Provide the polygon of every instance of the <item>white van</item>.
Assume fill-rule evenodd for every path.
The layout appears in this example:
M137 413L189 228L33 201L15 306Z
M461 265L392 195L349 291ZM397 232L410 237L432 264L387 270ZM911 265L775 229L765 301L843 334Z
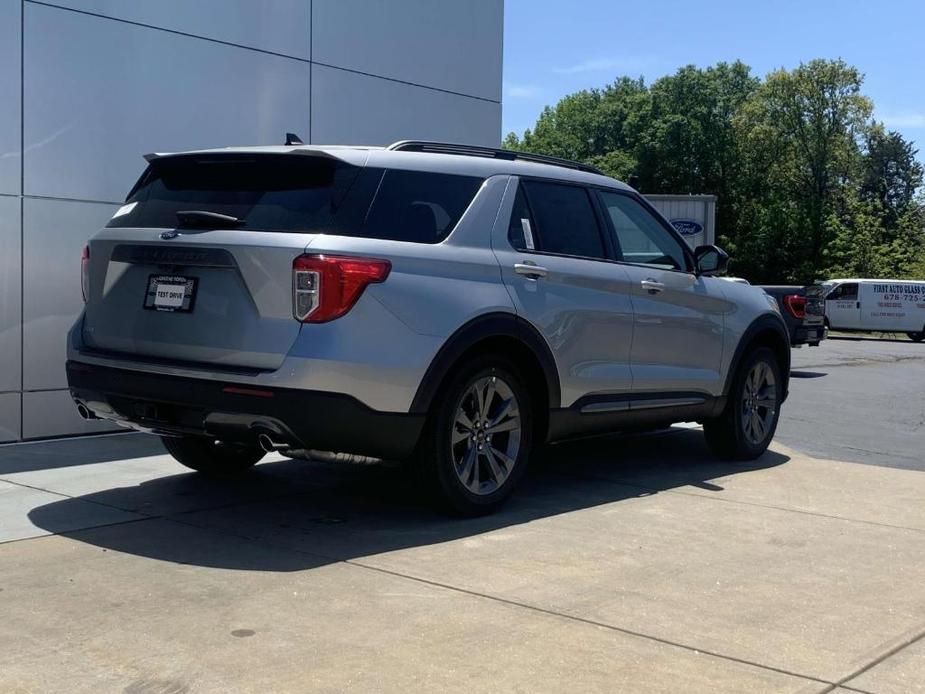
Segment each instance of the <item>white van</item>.
M878 279L836 279L822 283L826 290L825 312L827 326L835 330L850 331L905 332L913 341L920 342L925 340L925 281L917 281Z

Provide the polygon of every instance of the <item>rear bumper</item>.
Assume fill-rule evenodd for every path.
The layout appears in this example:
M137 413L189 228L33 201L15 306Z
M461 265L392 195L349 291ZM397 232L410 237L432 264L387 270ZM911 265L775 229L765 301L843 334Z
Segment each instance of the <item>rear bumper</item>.
M823 324L808 326L799 325L795 327L791 333L791 344L795 346L805 344L815 344L823 340L827 337L827 331Z
M70 393L75 402L84 404L94 416L137 430L164 435L205 435L224 440L255 443L260 432L270 434L274 439L297 448L324 450L386 458L406 458L414 449L424 424L424 415L375 411L351 396L338 393L267 387L256 385L149 373L69 360L66 366Z

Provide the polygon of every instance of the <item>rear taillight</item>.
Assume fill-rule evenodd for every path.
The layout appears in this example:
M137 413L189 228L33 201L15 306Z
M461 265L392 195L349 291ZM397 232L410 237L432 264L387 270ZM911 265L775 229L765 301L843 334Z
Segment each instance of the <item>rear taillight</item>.
M786 310L795 318L800 319L804 319L806 315L806 298L799 295L786 295L783 300Z
M333 320L344 315L357 301L368 284L384 282L391 269L391 263L386 260L357 257L322 255L302 255L293 261L293 315L299 321L309 323L319 323Z
M89 245L85 245L82 252L81 261L81 288L83 300L86 304L89 294L89 275L90 253L90 249Z

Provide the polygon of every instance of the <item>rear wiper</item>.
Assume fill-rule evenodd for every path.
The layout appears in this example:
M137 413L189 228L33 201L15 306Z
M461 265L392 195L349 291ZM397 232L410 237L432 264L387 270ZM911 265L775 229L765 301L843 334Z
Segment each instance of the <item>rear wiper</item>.
M240 226L246 223L245 220L232 216L208 211L198 210L190 210L186 211L177 211L176 215L180 226L187 227L196 227L213 228L225 226Z

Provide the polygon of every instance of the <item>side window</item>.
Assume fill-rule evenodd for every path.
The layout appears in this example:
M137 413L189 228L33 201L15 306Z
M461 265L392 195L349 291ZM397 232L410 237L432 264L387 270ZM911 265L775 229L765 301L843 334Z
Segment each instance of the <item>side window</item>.
M845 301L856 301L858 297L858 283L845 283L835 288L831 294L826 298L831 299Z
M362 235L366 237L423 243L436 243L443 240L452 230L474 197L483 182L482 178L412 171L388 170L385 174L368 214Z
M683 249L678 242L651 213L639 202L630 196L616 193L602 192L601 197L610 217L623 260L630 263L650 265L665 269L688 270Z
M588 191L581 187L537 181L523 181L521 185L534 220L535 227L532 231L536 247L542 251L558 254L591 258L606 258L604 243Z
M533 230L534 224L522 185L520 185L516 195L508 230L508 240L516 250L524 251L537 249Z

